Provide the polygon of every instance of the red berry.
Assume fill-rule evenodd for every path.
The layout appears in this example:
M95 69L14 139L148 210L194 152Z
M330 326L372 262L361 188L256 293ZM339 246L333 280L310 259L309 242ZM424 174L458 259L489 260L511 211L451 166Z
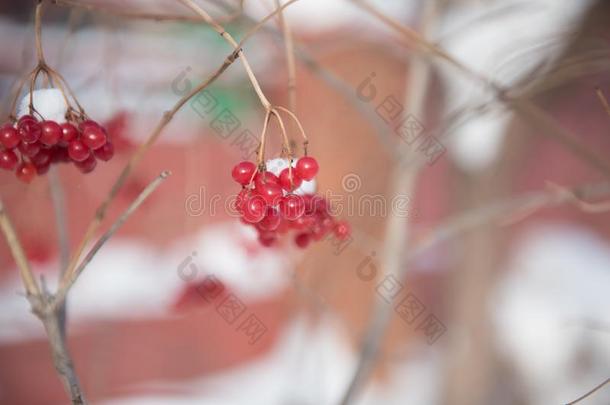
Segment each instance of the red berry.
M62 129L60 125L53 121L43 121L40 125L41 131L40 142L45 145L50 146L55 145L61 139L62 135Z
M265 201L268 205L274 206L278 205L283 195L283 192L281 188L277 183L269 183L261 184L256 187L256 192L261 196L262 196Z
M336 237L340 240L345 240L350 236L351 232L351 227L347 221L338 221L340 222L336 223L333 230Z
M92 150L95 150L101 147L105 144L107 140L106 135L101 127L92 125L88 125L84 127L81 136L81 141Z
M282 170L279 177L279 181L282 188L287 191L292 191L300 186L303 180L298 176L297 177L295 168L291 169L287 168Z
M114 153L114 146L111 142L107 141L103 146L99 148L94 150L94 153L97 158L102 160L104 161L108 161L113 157Z
M300 233L295 237L295 241L296 245L300 248L304 248L307 247L310 242L311 239L309 234L305 233Z
M298 218L303 215L304 211L304 203L302 197L292 194L290 194L282 198L280 202L280 211L282 215L285 219L294 221Z
M100 124L93 120L83 120L79 125L79 129L82 133L86 128L90 127L93 127L103 129L103 128Z
M278 227L280 225L281 219L279 212L275 208L271 207L267 207L265 217L257 224L257 228L262 231L275 231Z
M13 170L16 166L18 162L18 158L16 154L12 151L10 150L0 150L0 168L8 170Z
M249 161L242 161L233 167L232 172L232 176L235 181L243 186L248 185L254 174L256 170L256 165Z
M243 211L243 207L246 200L249 194L249 190L248 190L244 188L237 194L236 198L233 203L233 207L235 211L241 214Z
M36 166L43 166L49 163L51 159L52 150L48 149L40 149L40 151L35 155L31 157L31 159L32 163Z
M13 149L19 144L20 140L19 132L10 124L7 124L0 129L0 142L5 148L9 149Z
M304 180L308 181L313 179L316 175L318 171L319 167L317 161L311 157L306 156L301 158L297 161L296 168L296 172L298 176Z
M78 162L82 162L90 156L90 151L84 143L76 139L70 142L68 148L68 152L69 156L73 161Z
M18 127L20 138L25 142L29 143L33 143L37 141L41 136L42 131L40 126L37 121L33 118L26 118L30 116L24 116L19 120Z
M97 164L97 162L94 156L90 154L85 160L75 162L75 164L80 171L84 173L88 173L94 170Z
M264 218L267 206L265 201L261 195L253 194L247 197L243 205L243 212L242 216L245 221L251 223L258 223Z
M34 143L29 143L21 142L18 147L19 151L21 151L22 154L26 156L31 157L35 156L39 152L41 148L40 144L36 142Z
M38 122L36 118L34 116L30 115L24 115L18 120L17 124L17 128L18 127L22 124L28 121L34 122Z
M258 239L261 244L266 247L269 247L273 245L277 239L275 232L262 232L258 234Z
M36 174L36 169L34 165L30 162L21 163L17 168L16 173L17 178L22 181L26 183L30 183L33 179Z
M279 180L277 176L272 173L272 172L267 171L263 173L259 172L255 174L254 181L255 186L258 190L258 188L268 184L274 184L280 186Z
M73 140L77 138L79 134L78 130L73 124L69 123L62 123L60 126L62 130L62 133L60 141L60 145L64 146L68 146L69 143Z

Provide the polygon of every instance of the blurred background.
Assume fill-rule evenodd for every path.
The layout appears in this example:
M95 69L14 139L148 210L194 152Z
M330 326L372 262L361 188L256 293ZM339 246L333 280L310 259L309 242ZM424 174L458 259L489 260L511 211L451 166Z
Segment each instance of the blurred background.
M252 228L244 226L230 211L230 199L240 188L231 178L231 168L241 160L253 160L265 113L238 58L209 88L181 109L135 169L108 212L105 230L161 170L173 173L99 252L68 295L67 340L86 398L94 404L257 404L274 405L339 404L567 404L610 378L610 238L609 187L610 116L599 95L610 96L610 3L603 1L560 2L548 0L323 1L299 0L288 6L283 14L294 40L296 100L290 100L285 34L278 18L272 18L242 47L266 96L274 105L291 106L309 135L309 154L318 160L317 192L327 197L337 218L349 221L352 231L347 241L325 238L299 250L290 233L270 248L260 245ZM105 125L115 146L115 157L86 175L65 164L27 185L0 169L0 194L35 271L54 290L61 261L49 180L55 175L63 188L71 250L75 250L96 210L130 157L179 98L218 69L233 48L178 0L60 0L45 7L42 35L46 61L64 76L89 115ZM0 404L63 404L69 402L55 370L44 328L31 311L13 258L3 237L0 243ZM15 82L35 67L34 1L0 2L0 90L3 123L8 116ZM201 6L238 40L278 6L272 0L199 0ZM280 156L280 134L274 124L270 129L267 158ZM582 404L610 404L609 385L582 400ZM298 127L288 124L289 137L300 144Z

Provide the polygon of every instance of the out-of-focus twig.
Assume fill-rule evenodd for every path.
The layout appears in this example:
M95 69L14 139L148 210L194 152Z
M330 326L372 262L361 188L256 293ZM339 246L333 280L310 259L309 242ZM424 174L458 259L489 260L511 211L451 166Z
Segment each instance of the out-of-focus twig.
M573 405L579 402L580 402L596 392L597 391L604 387L604 386L610 382L610 377L603 382L591 390L575 400L566 404L567 405Z
M289 106L290 110L296 113L296 73L294 53L294 47L292 33L290 26L282 11L278 15L281 29L283 34L287 66L288 82L288 86ZM277 9L281 7L281 0L275 0Z
M382 341L392 317L392 308L382 297L378 295L370 318L364 336L357 365L348 387L340 403L346 405L352 402L374 369ZM392 215L387 218L382 258L382 276L404 276L405 268L403 255L410 243L409 216ZM406 84L405 110L418 117L423 117L425 112L425 102L431 74L429 65L414 57L410 62ZM392 198L401 195L412 195L423 160L422 155L418 156L405 142L400 148L400 159L395 166L392 175L391 188ZM422 19L422 29L423 35L429 35L434 26L437 15L437 4L436 0L431 0L425 3ZM414 161L417 163L404 166L406 161Z
M596 93L598 97L599 100L608 116L610 117L610 106L606 97L600 87L596 88Z
M581 143L578 138L567 130L557 124L553 118L530 100L522 98L513 98L509 97L506 90L492 80L469 68L449 54L440 47L428 41L415 31L381 12L376 8L364 0L351 0L351 1L401 35L412 46L424 56L432 55L442 60L455 68L470 78L488 87L499 101L506 105L531 124L558 142L580 159L606 176L610 179L610 164L604 159L600 157L589 148Z

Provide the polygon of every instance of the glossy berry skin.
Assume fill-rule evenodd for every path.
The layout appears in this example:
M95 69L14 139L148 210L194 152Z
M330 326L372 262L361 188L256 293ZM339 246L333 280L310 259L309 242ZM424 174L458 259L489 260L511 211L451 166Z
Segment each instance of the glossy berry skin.
M30 183L36 175L36 168L30 161L25 163L21 163L17 168L16 173L17 178L22 181L26 183Z
M42 131L40 126L38 122L33 118L25 118L31 116L24 116L19 120L18 125L19 134L22 141L29 143L33 143L37 141L41 137Z
M34 156L40 151L41 147L39 143L27 143L21 142L18 147L19 151L24 155L28 157L32 157Z
M305 208L303 199L299 196L291 194L282 198L280 202L280 212L285 219L293 221L302 216Z
M246 199L243 205L243 210L242 217L246 222L251 223L257 223L261 221L265 216L267 205L263 198L259 195L251 194Z
M75 162L75 164L79 170L83 173L88 173L92 172L95 168L97 164L97 162L94 156L90 154L85 160L77 162Z
M21 141L18 130L11 125L7 124L0 129L0 142L4 147L8 149L12 149L16 147L19 143Z
M265 217L257 224L257 228L262 231L275 231L279 226L281 221L281 217L277 209L271 207L267 207Z
M114 145L110 142L106 142L103 146L99 148L94 150L94 153L97 158L104 161L109 161L114 155Z
M256 187L256 192L264 199L267 204L271 206L275 206L279 204L283 196L283 192L281 188L278 184L269 182L271 183L262 184Z
M18 162L18 158L16 154L12 151L10 150L0 150L0 168L7 170L12 170L17 166Z
M335 224L333 231L336 237L340 240L345 240L350 236L351 232L351 227L348 222L344 221L340 221Z
M81 136L81 141L88 147L93 150L100 148L106 144L107 139L105 134L101 127L92 125L87 125L83 130Z
M318 172L319 167L317 162L314 158L307 156L300 158L297 162L295 169L297 174L301 179L309 181L315 177Z
M70 142L78 137L79 133L78 129L74 125L70 123L63 123L60 125L62 132L61 138L59 144L62 146L67 146Z
M77 162L81 162L87 159L91 155L90 151L85 144L78 140L72 140L68 146L68 152L69 156L73 161Z
M40 142L45 145L50 146L57 144L61 138L62 134L62 129L60 125L53 121L43 121L40 125L41 131Z
M311 240L311 239L310 235L306 233L299 233L295 238L295 244L300 248L306 248L309 244Z
M242 214L243 212L243 208L246 200L250 193L248 189L244 188L237 194L235 199L233 203L233 208L237 213Z
M273 174L272 172L267 171L263 173L259 172L255 174L254 181L255 186L257 189L261 188L266 185L270 184L274 184L280 186L280 182L278 177Z
M280 185L284 190L288 191L292 191L300 186L302 182L302 179L296 175L296 169L294 168L291 170L288 168L282 170L279 176L279 181Z
M83 120L79 125L79 130L82 132L87 128L89 127L102 128L100 124L93 120Z
M243 186L248 185L254 174L256 170L256 166L253 162L247 161L242 161L233 167L232 172L232 176L235 181Z

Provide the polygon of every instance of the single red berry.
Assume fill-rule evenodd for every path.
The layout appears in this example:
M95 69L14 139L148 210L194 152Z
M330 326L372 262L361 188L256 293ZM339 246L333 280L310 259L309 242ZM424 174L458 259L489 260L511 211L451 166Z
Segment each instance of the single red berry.
M258 239L262 246L269 247L271 246L276 242L277 238L275 232L260 232L258 236Z
M43 121L40 125L41 131L40 142L45 145L50 146L54 145L58 143L62 136L62 129L60 125L53 121Z
M90 151L84 143L76 139L70 142L68 148L68 152L69 156L73 161L77 162L81 162L87 159L91 155Z
M11 124L7 124L0 129L0 142L4 147L8 149L12 149L16 147L20 142L20 138L18 130L14 128Z
M50 149L45 149L41 148L39 152L35 155L30 158L31 162L36 166L43 166L49 163L50 163L52 152Z
M78 137L79 133L78 129L72 124L70 123L62 123L60 126L62 130L62 133L61 138L59 143L63 146L67 146L70 142Z
M295 238L295 244L300 248L306 248L310 242L311 238L309 234L307 233L299 233Z
M32 157L36 155L40 151L41 147L40 143L37 142L33 143L29 143L21 142L18 146L19 151L24 155L28 157Z
M83 120L79 125L79 129L82 133L86 128L90 127L93 127L103 129L103 128L100 124L93 120Z
M106 143L107 139L106 135L100 126L89 125L84 127L81 136L81 141L92 150L95 150L101 147Z
M232 172L232 176L235 181L240 184L244 186L249 184L256 170L256 166L253 162L247 161L242 161L233 167Z
M85 160L75 162L75 164L79 170L83 173L88 173L92 172L95 168L97 164L97 162L95 158L91 153Z
M243 207L246 200L249 194L249 190L245 188L244 188L237 194L235 199L233 203L233 207L236 212L241 214L243 211Z
M20 164L17 168L16 173L17 178L22 181L26 183L30 183L36 175L36 168L31 162L25 162Z
M18 162L18 158L16 154L12 151L10 150L0 150L0 168L8 170L12 170L17 166Z
M313 158L308 156L304 156L298 160L295 168L298 176L304 180L310 181L315 177L318 171L319 167L317 161Z
M103 146L99 148L94 150L94 153L97 158L102 160L104 161L108 161L113 158L114 152L114 146L111 142L107 141Z
M265 217L257 224L257 228L262 231L275 231L279 226L281 221L281 217L277 209L271 207L267 207Z
M19 121L18 126L19 134L21 138L24 142L31 143L38 141L41 136L42 132L40 124L33 118L29 119L25 119L23 116Z
M38 122L38 121L34 116L30 115L24 115L18 120L17 125L18 128L21 124L27 122L25 121Z
M266 203L271 206L275 206L278 205L283 195L282 188L278 184L274 183L265 183L260 185L256 187L256 192L261 196L262 196Z
M304 205L302 197L294 194L291 194L281 198L280 205L279 204L281 214L285 219L294 221L298 218L303 215L304 211Z
M254 178L254 180L255 188L259 189L258 188L268 184L274 184L278 186L280 186L279 178L271 172L267 171L265 172L257 172Z
M242 216L245 221L249 223L257 223L261 221L264 217L266 212L267 205L265 201L262 196L255 194L250 194L246 199L243 205L243 211Z
M295 167L291 169L287 168L282 170L279 176L279 181L282 188L287 191L292 191L300 186L302 182L302 179L296 175Z
M350 236L351 232L351 228L350 224L346 221L338 221L334 226L333 230L336 237L340 240L345 240Z

